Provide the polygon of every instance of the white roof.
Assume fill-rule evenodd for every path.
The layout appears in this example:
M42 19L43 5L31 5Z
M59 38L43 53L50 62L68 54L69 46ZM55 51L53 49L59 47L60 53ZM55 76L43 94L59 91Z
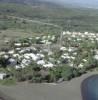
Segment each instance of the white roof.
M62 47L59 49L63 51L67 50L66 47Z
M13 58L14 56L15 58L21 56L18 54L13 54Z
M66 33L67 32L63 31L62 34L65 35Z
M43 58L45 57L45 55L40 53L38 53L37 56Z
M6 59L8 59L10 57L7 55L2 56Z
M15 51L13 50L11 50L7 53L12 54L14 54Z
M10 57L9 61L11 65L16 65L17 63L17 61L15 59L11 58Z
M23 44L19 43L15 43L14 45L18 47L19 47Z
M81 63L78 67L79 68L83 68L85 66Z
M20 48L16 48L17 51L18 49L18 51L22 49Z
M6 52L2 51L1 50L0 55L4 55L5 53Z
M44 65L45 63L45 61L44 60L41 60L37 61L37 64L40 65Z
M27 65L28 65L32 62L30 60L24 59L22 60L22 64Z
M10 58L9 61L10 63L15 62L16 62L16 60L12 58Z
M17 65L16 64L15 69L17 69L21 68L21 66Z
M54 65L52 63L48 63L48 64L43 65L43 67L52 68Z
M50 51L48 52L48 56L53 55L53 53L54 52Z
M98 60L98 55L96 55L95 54L94 59Z
M51 39L51 40L55 40L55 36L53 35Z
M35 54L31 53L27 53L23 55L30 57L30 58L35 61L40 58Z
M0 80L3 80L4 78L5 75L6 77L6 73L0 73Z

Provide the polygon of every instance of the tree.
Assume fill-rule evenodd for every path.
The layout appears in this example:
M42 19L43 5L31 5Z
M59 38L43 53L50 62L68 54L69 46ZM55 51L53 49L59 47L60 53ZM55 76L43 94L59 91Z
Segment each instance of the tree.
M61 76L63 77L65 81L69 80L74 77L73 73L73 69L70 67L64 67L62 70Z
M7 59L6 59L2 57L0 57L0 63L1 67L6 68L8 64L8 63Z

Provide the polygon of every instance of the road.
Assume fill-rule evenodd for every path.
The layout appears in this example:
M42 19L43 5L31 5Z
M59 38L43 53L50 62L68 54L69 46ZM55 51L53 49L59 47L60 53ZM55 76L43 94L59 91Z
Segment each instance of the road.
M22 20L29 22L35 23L43 25L47 25L51 26L62 29L62 27L58 25L50 23L42 22L43 21L34 20L26 18L24 18L13 16L8 16L8 17L17 19Z

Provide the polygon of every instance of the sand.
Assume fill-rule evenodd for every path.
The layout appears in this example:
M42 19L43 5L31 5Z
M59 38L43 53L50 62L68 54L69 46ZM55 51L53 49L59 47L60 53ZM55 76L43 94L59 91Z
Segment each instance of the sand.
M80 77L73 79L72 80L68 82L64 82L59 84L43 84L45 83L41 84L29 84L25 82L24 83L20 83L15 86L9 86L11 87L4 86L0 86L0 91L1 91L6 95L12 98L14 99L12 100L82 100L81 93L81 91L80 86L82 81L86 78L90 76L98 73L98 72L90 72L86 74L85 74ZM8 99L7 99L5 100L10 100Z

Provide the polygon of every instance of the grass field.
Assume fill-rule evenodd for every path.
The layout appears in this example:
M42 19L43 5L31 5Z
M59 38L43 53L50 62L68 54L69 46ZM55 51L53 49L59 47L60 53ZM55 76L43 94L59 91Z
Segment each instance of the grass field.
M62 27L63 30L76 31L83 31L98 32L98 11L93 9L89 9L71 8L56 7L42 6L44 5L36 6L30 6L18 4L12 4L4 3L0 3L0 15L4 15L5 17L0 19L0 28L4 27L5 29L8 28L17 28L22 29L26 32L31 31L37 33L57 33L58 29L55 27L49 25L45 25L37 23L27 23L23 21L24 22L17 21L17 17L16 19L7 19L6 16L14 16L30 19L30 20L41 21L43 24L43 22L55 24Z

